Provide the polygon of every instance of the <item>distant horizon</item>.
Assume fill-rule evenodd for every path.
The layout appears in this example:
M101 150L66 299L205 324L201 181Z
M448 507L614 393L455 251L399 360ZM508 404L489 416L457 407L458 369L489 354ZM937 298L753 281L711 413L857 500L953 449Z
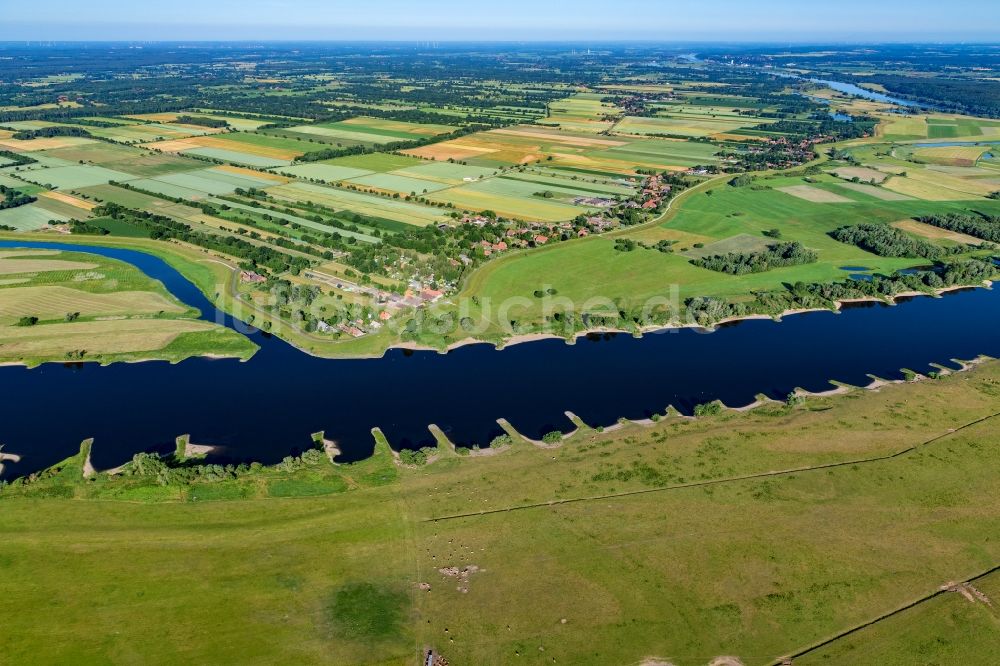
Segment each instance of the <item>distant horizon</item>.
M240 42L252 41L298 42L533 42L569 43L581 41L624 42L751 43L851 43L995 43L997 39L991 0L957 0L943 13L932 0L846 0L806 3L795 0L701 0L697 3L680 0L617 0L612 12L603 0L539 3L528 0L509 0L500 8L453 0L370 0L362 4L343 0L214 0L207 2L176 0L168 10L160 11L121 0L92 0L84 6L75 0L42 0L6 7L0 37L3 42Z
M107 45L185 45L189 44L206 45L253 45L258 44L291 45L301 44L314 45L332 44L343 45L371 45L386 44L422 46L430 44L455 45L479 45L483 46L522 44L580 46L593 45L606 46L629 45L668 46L796 46L834 46L843 47L856 46L907 45L926 46L930 45L953 46L971 45L1000 47L1000 39L938 39L934 40L904 39L833 40L813 39L805 40L771 39L742 40L736 39L600 39L575 38L555 39L497 39L489 40L376 38L362 39L225 38L102 39L12 39L0 38L0 46L11 45L67 45L84 44Z

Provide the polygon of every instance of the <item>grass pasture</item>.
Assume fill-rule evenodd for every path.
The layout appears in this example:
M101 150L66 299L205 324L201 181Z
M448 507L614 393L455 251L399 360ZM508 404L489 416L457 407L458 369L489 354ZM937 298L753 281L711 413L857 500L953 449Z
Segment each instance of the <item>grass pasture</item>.
M779 188L781 192L812 203L850 203L850 199L829 191L808 185L792 185Z
M149 278L130 265L90 254L29 250L6 250L0 253L0 274L6 279L0 287L0 361L33 365L48 361L66 361L68 353L84 360L102 361L153 358L176 360L209 352L247 357L253 353L254 347L247 339L231 330L195 319L196 313L176 300L160 283ZM39 322L32 326L16 326L20 317L37 317ZM72 320L67 318L68 313L76 313Z
M925 264L924 259L880 257L834 240L827 234L840 226L865 222L893 223L906 218L966 210L964 202L931 201L915 198L888 200L845 189L843 197L825 189L839 187L840 180L828 175L806 185L801 178L777 177L761 180L768 188L716 186L710 197L701 192L691 194L661 226L628 230L621 235L652 244L660 240L676 240L672 253L639 249L629 252L616 251L613 238L591 237L548 246L523 254L510 255L489 263L471 276L463 294L498 303L512 297L525 297L530 304L518 312L518 321L527 326L542 317L541 305L531 295L545 284L579 306L595 298L609 299L625 307L638 306L655 297L671 297L668 286L677 284L680 301L699 295L741 301L757 290L781 289L797 282L832 282L847 278L842 266L868 266L873 272L888 275L899 269ZM763 232L780 229L782 242L797 241L818 253L818 262L735 276L699 268L689 262L690 252L713 253L751 250L776 241ZM787 188L807 187L809 196L822 202L788 194ZM980 198L976 209L1000 212L998 205ZM832 195L838 203L825 203Z

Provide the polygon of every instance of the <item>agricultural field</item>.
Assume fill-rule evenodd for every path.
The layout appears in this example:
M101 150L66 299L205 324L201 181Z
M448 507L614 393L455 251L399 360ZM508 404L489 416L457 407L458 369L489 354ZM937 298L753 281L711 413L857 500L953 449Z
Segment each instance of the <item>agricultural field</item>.
M647 426L632 424L604 433L585 427L557 446L541 448L519 438L496 455L460 455L443 439L433 462L414 468L396 463L383 440L370 460L335 466L324 461L292 471L267 467L233 478L161 485L150 475L82 478L86 448L37 483L10 487L0 497L0 528L9 536L0 547L8 574L4 599L9 633L4 649L13 660L77 661L97 652L125 651L144 662L286 660L292 650L298 663L412 664L426 645L453 663L624 664L655 660L702 665L723 654L747 664L769 664L926 597L917 605L801 656L802 663L883 662L955 663L978 660L995 642L995 611L970 590L939 593L944 584L967 580L995 566L995 478L1000 469L996 428L998 365L990 363L959 375L824 398L688 420L669 416ZM120 629L107 637L89 630L96 598L102 620ZM970 583L995 606L996 575ZM189 640L148 641L143 638L161 628ZM157 613L136 612L136 594ZM52 640L49 623L59 623L61 640Z
M298 156L317 148L306 141L249 133L229 133L224 135L194 137L143 144L143 148L158 152L205 157L225 162L259 168L287 166Z
M553 125L565 130L597 134L611 129L614 124L614 118L623 114L623 110L603 100L605 95L598 93L579 93L565 99L550 103L548 107L549 115L537 123L543 125Z
M205 349L217 349L222 353L246 358L253 353L254 345L235 332L196 319L197 314L167 293L161 284L146 277L132 266L92 255L42 250L2 250L0 257L0 362L33 365L48 361L82 360L103 362L135 358L160 358L176 360L201 353Z
M448 125L420 124L366 117L359 117L337 122L294 126L276 131L297 135L304 135L329 143L333 143L345 141L360 144L374 146L403 141L410 141L429 138L454 131L457 127Z
M763 123L762 119L696 112L686 112L679 108L677 113L666 114L662 112L655 117L626 117L614 125L614 133L629 135L656 135L690 137L703 137L724 134Z
M346 209L375 217L384 218L418 226L445 223L451 220L442 210L418 204L347 190L300 182L286 184L268 188L268 193L279 200L293 203L302 201L317 203L336 210Z
M630 175L637 169L662 169L683 170L695 164L711 164L719 162L714 156L719 148L704 144L693 144L682 141L615 136L600 136L527 126L493 130L404 152L421 158L442 161L452 160L475 166L504 167L540 162L552 167L580 168L613 174Z

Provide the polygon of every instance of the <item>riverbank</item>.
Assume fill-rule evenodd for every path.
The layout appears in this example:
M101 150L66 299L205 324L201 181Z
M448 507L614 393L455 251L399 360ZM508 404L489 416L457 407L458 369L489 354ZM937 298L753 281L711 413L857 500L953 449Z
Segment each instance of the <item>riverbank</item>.
M894 305L901 299L921 296L938 297L951 292L981 288L992 289L992 281L986 281L980 284L956 285L945 287L928 292L916 291L908 291L897 293L889 300L874 297L841 299L835 302L835 308L798 308L785 310L776 315L752 314L721 319L709 327L694 323L684 324L673 323L644 326L637 330L609 327L593 327L575 332L569 337L550 333L540 332L514 335L497 344L487 340L470 337L450 344L444 349L412 342L405 342L392 345L388 349L396 349L445 353L471 345L493 345L499 351L518 345L546 340L562 340L569 344L573 344L578 340L589 336L611 334L632 335L636 337L675 330L693 329L711 333L719 327L744 321L759 320L781 321L785 317L814 312L840 311L843 305L861 303L877 303Z

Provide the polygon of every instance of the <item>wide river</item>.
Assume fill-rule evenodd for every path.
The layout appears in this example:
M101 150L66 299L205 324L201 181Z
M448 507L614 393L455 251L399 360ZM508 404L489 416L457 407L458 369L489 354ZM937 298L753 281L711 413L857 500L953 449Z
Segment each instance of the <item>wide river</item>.
M0 442L23 459L6 465L3 476L8 479L40 470L75 453L83 439L95 437L93 461L98 470L118 466L140 450L172 450L175 437L190 433L193 443L220 446L216 459L273 462L310 446L310 434L319 431L339 443L345 461L363 459L374 449L370 429L380 426L396 449L433 444L427 425L439 424L457 444L486 444L501 431L495 420L504 417L529 438L573 427L563 413L568 409L593 426L613 424L619 418L645 418L672 405L687 413L697 404L719 399L731 406L749 405L759 392L781 400L796 387L819 391L831 388L829 379L864 386L871 375L899 379L902 367L923 373L952 359L971 359L983 354L1000 357L1000 293L976 288L936 298L916 297L892 306L869 304L847 307L840 313L820 312L789 316L783 321L749 320L725 326L710 334L689 329L645 335L591 336L570 346L559 340L533 342L498 351L488 345L469 345L446 354L392 350L379 360L327 360L309 356L276 338L257 333L251 337L262 348L250 361L193 359L178 363L44 365L35 369L0 367ZM0 242L0 248L30 247L92 252L131 263L162 283L182 301L201 310L205 319L214 320L219 313L197 288L161 259L136 251L51 243Z

